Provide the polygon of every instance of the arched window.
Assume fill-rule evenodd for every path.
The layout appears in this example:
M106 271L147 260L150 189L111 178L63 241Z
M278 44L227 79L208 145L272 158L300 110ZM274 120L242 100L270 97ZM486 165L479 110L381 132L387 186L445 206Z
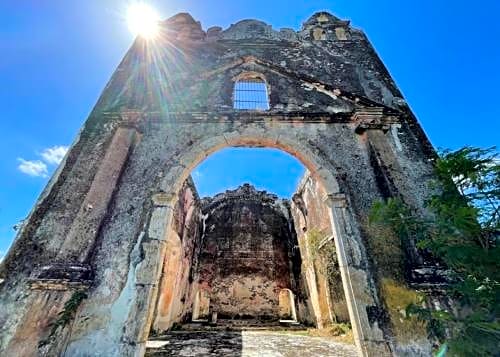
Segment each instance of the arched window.
M265 81L259 77L255 76L245 76L235 82L233 100L233 108L240 110L269 110L269 104L267 86Z
M327 39L327 36L326 31L321 28L315 28L314 30L313 28L312 35L313 39L317 41L322 41Z

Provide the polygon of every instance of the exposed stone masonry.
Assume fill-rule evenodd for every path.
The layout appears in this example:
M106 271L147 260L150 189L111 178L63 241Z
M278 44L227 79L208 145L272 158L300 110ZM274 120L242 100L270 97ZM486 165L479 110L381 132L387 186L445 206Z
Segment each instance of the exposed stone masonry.
M184 184L179 193L179 198L174 209L173 222L167 236L167 251L164 258L162 273L160 280L159 290L154 317L152 332L167 331L175 322L179 322L186 318L191 313L195 295L193 291L195 290L196 269L198 265L203 229L201 222L202 216L199 198L195 187L190 177Z
M153 331L159 333L167 330L175 324L197 320L209 320L211 314L217 313L219 319L256 319L265 322L277 321L283 318L297 319L288 309L296 310L295 297L301 307L299 313L300 320L305 323L315 323L306 317L311 314L306 309L307 295L301 282L301 259L289 201L256 189L252 185L245 184L239 188L199 200L193 182L189 179L180 191L178 203L174 210L174 222L167 238L167 248L154 320ZM279 299L285 289L284 302ZM293 301L288 301L291 295Z
M211 309L218 312L220 318L254 317L278 320L280 318L278 309L279 305L278 296L281 289L290 289L296 293L298 276L294 276L294 265L300 265L300 257L294 256L293 249L297 244L293 223L289 211L289 202L257 190L249 185L244 185L233 191L228 191L211 199L204 199L202 203L205 220L205 228L202 245L199 269L199 288L209 290Z

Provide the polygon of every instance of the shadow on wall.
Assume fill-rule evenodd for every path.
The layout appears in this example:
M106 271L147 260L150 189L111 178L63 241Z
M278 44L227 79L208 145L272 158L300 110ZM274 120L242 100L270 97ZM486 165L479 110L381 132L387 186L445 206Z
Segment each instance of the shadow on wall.
M205 356L209 355L218 356L242 356L243 344L242 335L242 331L220 332L216 333L212 332L188 331L172 331L165 337L159 340L148 341L148 348L145 356Z

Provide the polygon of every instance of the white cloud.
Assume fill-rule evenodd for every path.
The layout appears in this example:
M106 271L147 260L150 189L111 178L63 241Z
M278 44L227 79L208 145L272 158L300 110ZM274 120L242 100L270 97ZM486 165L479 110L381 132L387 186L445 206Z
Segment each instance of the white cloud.
M22 172L30 176L39 177L46 177L48 176L48 172L47 165L43 162L39 160L26 160L22 158L17 158L20 163L17 168Z
M61 162L68 150L68 147L60 145L44 149L41 153L37 154L42 157L42 160L26 160L22 158L18 158L19 163L18 169L22 172L30 176L39 177L48 177L48 165L57 165Z
M44 149L40 155L42 156L43 160L50 164L58 165L61 162L68 150L68 146L55 146L53 147Z

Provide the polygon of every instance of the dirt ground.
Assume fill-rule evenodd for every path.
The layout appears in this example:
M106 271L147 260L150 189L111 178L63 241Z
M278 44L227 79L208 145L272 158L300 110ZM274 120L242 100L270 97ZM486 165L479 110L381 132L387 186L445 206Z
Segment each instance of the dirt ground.
M296 356L307 357L334 356L345 357L352 357L357 356L356 347L351 344L339 342L327 337L315 337L297 334L269 331L175 331L149 341L146 356L152 357L169 356L213 356L234 357L238 356L247 357L292 357Z

